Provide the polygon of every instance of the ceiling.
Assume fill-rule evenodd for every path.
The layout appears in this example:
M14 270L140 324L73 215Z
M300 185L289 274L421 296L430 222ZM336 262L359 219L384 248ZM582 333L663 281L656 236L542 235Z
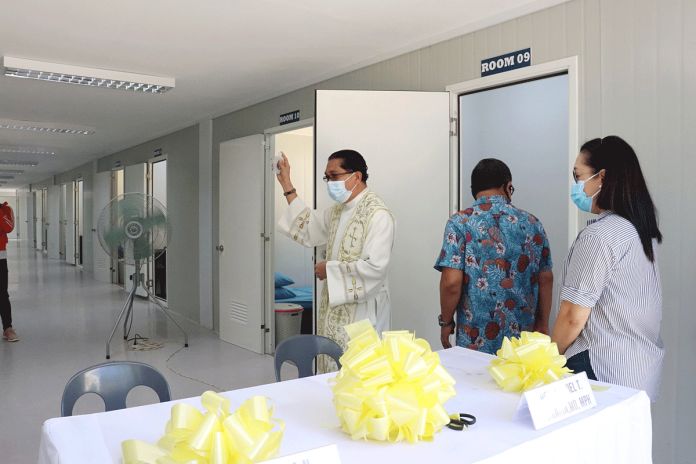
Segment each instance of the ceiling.
M568 0L292 0L148 0L121 0L117 2L74 0L26 0L1 3L0 56L175 78L176 87L163 94L147 94L0 76L0 119L97 126L92 136L0 129L0 147L44 147L56 153L51 156L0 152L0 158L39 161L37 167L1 167L26 171L1 187L13 189L37 182L90 161L193 124L208 116L217 116L320 81L401 54L563 2Z

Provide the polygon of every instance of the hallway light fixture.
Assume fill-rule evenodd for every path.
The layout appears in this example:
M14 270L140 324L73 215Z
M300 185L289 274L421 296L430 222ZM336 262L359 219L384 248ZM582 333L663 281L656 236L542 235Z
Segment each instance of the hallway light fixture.
M24 171L22 170L0 170L0 175L20 175L24 173Z
M7 129L22 130L42 132L47 132L67 134L93 135L96 131L96 127L92 126L56 124L51 123L27 121L4 119L0 119L0 129Z
M14 176L8 175L4 175L0 174L0 179L7 180L15 179L14 178Z
M29 161L9 160L0 160L0 166L24 166L33 167L38 166L39 163L36 161ZM0 172L4 172L1 169Z
M54 155L57 153L52 149L40 147L18 146L4 145L0 145L0 153L8 153L29 154L50 155ZM0 164L2 163L0 160Z
M23 59L5 56L3 64L5 76L47 81L61 83L73 84L122 90L141 91L139 92L162 94L175 86L175 79L163 77L84 67Z

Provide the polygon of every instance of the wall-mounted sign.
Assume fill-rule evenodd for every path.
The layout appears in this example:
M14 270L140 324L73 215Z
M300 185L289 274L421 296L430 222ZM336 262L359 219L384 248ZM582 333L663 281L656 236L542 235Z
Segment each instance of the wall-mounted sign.
M481 61L481 76L483 77L516 69L531 66L531 56L532 58L531 48L527 48L522 50L495 57L486 59Z
M300 119L300 110L297 110L292 112L280 115L280 124L281 126L287 124L299 121Z

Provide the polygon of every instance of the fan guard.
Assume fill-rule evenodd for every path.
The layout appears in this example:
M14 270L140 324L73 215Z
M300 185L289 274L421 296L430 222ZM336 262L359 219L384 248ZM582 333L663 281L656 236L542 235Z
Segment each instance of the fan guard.
M151 259L155 259L166 249L167 243L171 236L171 230L166 210L162 204L156 198L140 193L126 193L115 198L103 209L98 221L97 232L100 244L107 254L114 259L122 259L126 264L133 265L138 261L143 264Z

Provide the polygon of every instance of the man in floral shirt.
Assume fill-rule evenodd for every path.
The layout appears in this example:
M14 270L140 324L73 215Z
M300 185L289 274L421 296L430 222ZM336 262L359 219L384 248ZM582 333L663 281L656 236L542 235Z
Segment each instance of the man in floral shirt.
M451 348L449 337L457 327L456 344L460 346L493 354L500 349L504 337L519 336L520 331L537 331L547 334L553 282L552 263L548 239L541 223L535 216L517 208L510 203L514 190L511 173L507 165L498 159L484 159L479 162L472 172L471 181L472 194L476 200L473 206L452 216L446 224L443 247L434 269L442 272L440 287L441 313L439 320L442 329L441 340L444 348Z

